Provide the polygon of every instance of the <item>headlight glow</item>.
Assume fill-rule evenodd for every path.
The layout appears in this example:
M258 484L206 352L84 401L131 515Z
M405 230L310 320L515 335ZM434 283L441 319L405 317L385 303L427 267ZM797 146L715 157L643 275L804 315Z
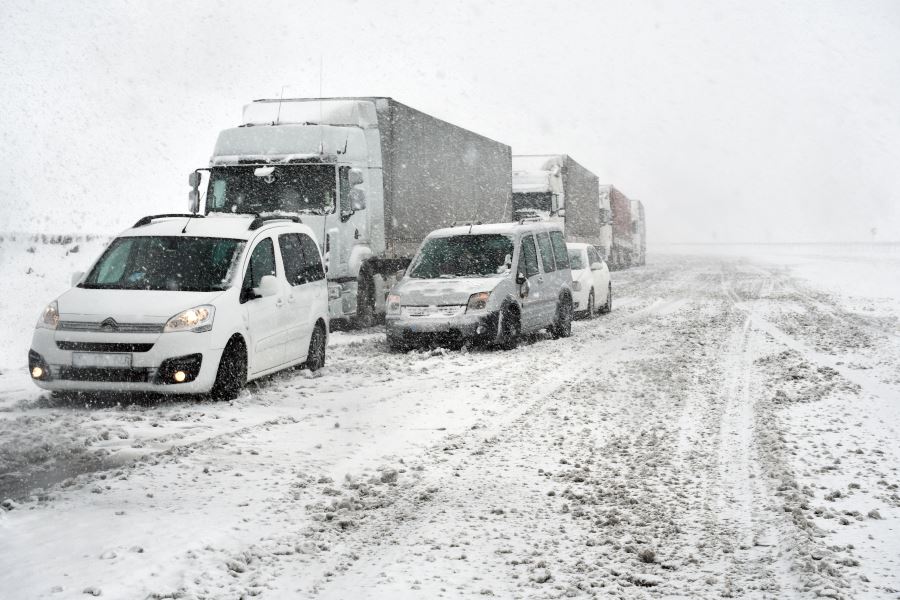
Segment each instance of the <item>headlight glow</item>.
M386 314L400 314L401 310L401 297L395 294L391 294L387 296L386 307Z
M466 311L478 311L486 309L488 301L490 296L490 292L480 292L471 295L468 301Z
M215 307L211 305L203 305L183 311L169 319L164 328L164 332L190 331L195 332L204 332L212 329L215 311Z
M54 330L58 328L59 318L58 305L57 301L53 301L44 309L37 323L36 327Z

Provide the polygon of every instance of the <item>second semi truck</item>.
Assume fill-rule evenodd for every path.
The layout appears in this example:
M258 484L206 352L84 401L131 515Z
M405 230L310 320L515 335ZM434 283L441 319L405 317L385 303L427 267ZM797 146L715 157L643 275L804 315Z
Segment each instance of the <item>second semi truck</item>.
M361 326L371 325L384 310L384 297L396 272L405 269L423 239L432 230L459 222L507 222L511 213L511 152L508 146L426 114L386 97L257 100L245 106L242 125L220 132L214 151L205 177L192 176L194 202L205 192L205 211L218 212L297 215L317 233L327 266L330 318L353 319Z

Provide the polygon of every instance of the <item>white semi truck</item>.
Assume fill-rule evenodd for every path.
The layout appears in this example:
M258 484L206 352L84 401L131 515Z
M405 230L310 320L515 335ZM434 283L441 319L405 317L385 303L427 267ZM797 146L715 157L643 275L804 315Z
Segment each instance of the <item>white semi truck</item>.
M513 160L513 216L517 219L528 217L561 221L564 225L567 242L586 243L599 247L608 257L612 239L609 194L603 195L598 177L567 155L514 155Z
M197 209L205 193L205 212L218 212L296 215L316 232L326 260L330 316L334 319L352 319L360 326L370 326L384 310L384 298L395 275L406 267L424 238L431 230L463 222L505 222L511 217L511 149L503 144L428 115L386 97L275 99L256 100L244 107L242 125L220 132L209 167L196 172L190 177L192 206Z

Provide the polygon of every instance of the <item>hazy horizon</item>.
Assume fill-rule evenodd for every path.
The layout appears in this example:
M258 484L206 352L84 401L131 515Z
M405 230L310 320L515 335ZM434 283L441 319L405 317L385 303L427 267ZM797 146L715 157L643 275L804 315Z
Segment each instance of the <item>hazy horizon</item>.
M86 5L58 5L13 1L0 6L0 87L3 172L0 176L0 230L115 233L146 213L186 210L188 171L206 165L218 130L239 124L242 105L255 98L289 96L347 96L384 95L512 146L515 154L565 153L646 206L649 243L900 241L900 115L900 4L889 2L838 3L642 2L624 4L577 2L552 7L538 2L464 3L418 8L414 3L270 3L252 10L239 3L97 2Z

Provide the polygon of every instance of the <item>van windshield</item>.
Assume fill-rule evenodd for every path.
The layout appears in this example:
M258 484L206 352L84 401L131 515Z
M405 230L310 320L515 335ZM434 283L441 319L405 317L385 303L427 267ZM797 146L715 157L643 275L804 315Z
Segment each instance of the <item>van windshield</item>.
M420 279L473 277L487 277L507 274L511 268L514 249L514 243L511 237L500 234L485 234L483 235L463 235L427 239L414 260L410 269L410 277Z
M241 240L200 237L148 236L144 237L120 237L113 241L79 287L94 289L189 291L207 292L228 289L245 243Z

